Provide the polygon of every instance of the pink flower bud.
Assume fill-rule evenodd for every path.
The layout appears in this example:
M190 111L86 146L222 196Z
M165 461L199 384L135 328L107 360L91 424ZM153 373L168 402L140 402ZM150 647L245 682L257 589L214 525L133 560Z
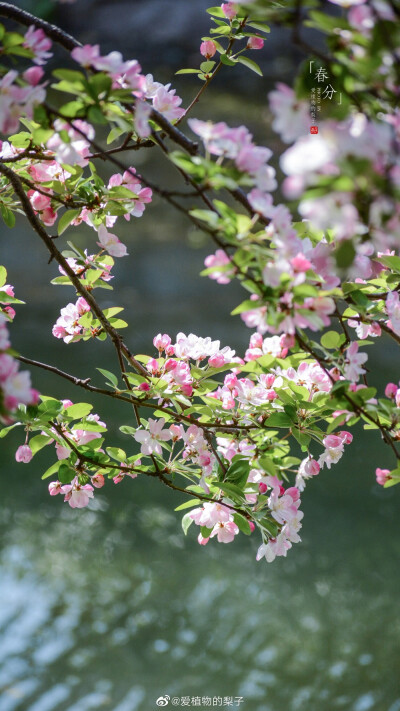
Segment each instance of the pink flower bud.
M343 443L343 441L341 437L334 435L328 435L323 439L323 443L326 448L330 448L334 449L340 447L342 447Z
M285 494L288 495L290 495L293 501L295 502L299 500L300 498L300 493L298 488L296 487L289 487L289 488L285 490Z
M141 382L139 386L139 390L144 391L149 391L150 389L150 385L146 382Z
M290 263L294 271L299 272L305 272L310 269L311 269L312 265L310 261L306 259L303 253L298 253L295 257L290 260Z
M260 482L258 486L259 492L261 494L267 493L268 487L265 483L261 482Z
M204 546L205 545L208 543L209 539L209 537L205 538L203 537L201 533L200 533L197 540L199 544Z
M378 468L376 468L376 479L377 483L383 486L387 481L391 479L390 472L390 470Z
M159 365L156 359L152 358L147 362L146 367L146 369L151 373L157 373L159 369Z
M257 348L261 349L263 345L263 338L261 333L254 333L250 338L249 344L249 348L254 349L252 348Z
M23 78L32 86L36 86L41 80L44 75L44 70L39 66L32 66L23 73Z
M316 460L312 459L310 459L305 463L304 468L305 473L310 476L314 476L319 474L320 470L320 466Z
M61 484L57 479L57 481L49 483L48 488L50 495L53 496L60 494L62 486Z
M158 334L153 340L154 345L160 352L167 348L171 343L171 338L166 334Z
M28 463L32 460L33 454L31 448L27 445L21 445L17 450L15 456L16 461L19 462Z
M234 374L227 374L224 379L224 385L230 389L234 389L237 384L238 380L237 381L237 376Z
M250 529L251 529L251 533L252 532L255 530L255 525L252 521L248 521Z
M208 363L211 367L217 367L215 368L222 367L225 363L225 359L224 354L220 353L215 354L209 358Z
M395 383L390 382L386 385L385 392L385 396L388 398L392 398L394 399L396 395L398 387Z
M174 361L176 360L170 358L165 362L164 367L166 372L176 369L177 365L177 361Z
M103 487L105 483L104 476L101 474L95 474L91 479L91 483L92 483L94 487L99 488Z
M124 478L125 475L121 472L114 477L113 478L113 482L116 484L120 483Z
M249 49L253 49L257 50L262 48L264 45L264 40L260 37L250 37L247 43L247 48Z
M230 20L237 16L237 7L234 3L230 2L229 2L221 4L221 8L226 18Z
M169 432L171 433L172 437L173 440L176 441L182 437L182 431L180 426L174 424L169 427Z
M173 345L169 345L165 350L167 356L171 357L172 356L175 354L175 348Z
M217 48L215 44L212 40L208 40L201 43L200 47L200 51L202 55L209 59L214 56L217 50Z
M338 433L340 437L345 444L351 444L353 440L353 436L350 432L346 431L341 431Z

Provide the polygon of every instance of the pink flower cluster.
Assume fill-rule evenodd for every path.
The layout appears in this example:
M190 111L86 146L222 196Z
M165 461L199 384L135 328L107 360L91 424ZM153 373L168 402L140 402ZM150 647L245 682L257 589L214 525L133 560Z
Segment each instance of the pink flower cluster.
M151 106L145 102L150 100L154 109L163 114L168 121L177 121L184 115L185 111L181 106L182 100L168 84L164 85L154 80L151 74L144 76L141 72L141 67L137 60L124 61L121 52L115 51L103 56L98 45L85 45L85 46L73 49L71 54L74 59L85 68L92 68L98 71L106 72L112 79L114 88L123 88L131 90L136 100L136 129L139 136L145 139L151 131L148 121L151 111Z
M13 134L18 130L20 117L24 116L32 119L34 108L45 101L46 93L43 85L37 84L32 84L32 75L26 73L23 77L27 82L26 86L21 86L17 80L21 78L16 70L10 70L4 75L0 81L0 132L6 134Z
M19 371L19 361L7 352L11 345L9 337L9 333L7 325L9 321L13 319L15 312L8 304L7 300L7 296L14 297L14 291L12 285L5 285L0 290L0 413L0 421L7 423L12 423L12 415L17 409L20 404L31 405L38 403L39 392L31 387L31 377L29 371Z
M200 532L198 541L201 545L205 545L210 538L217 537L218 542L225 543L230 543L239 532L239 527L234 523L232 509L222 503L216 502L207 502L200 508L196 508L188 515L197 525L210 529L210 535L204 538Z
M36 29L34 25L31 25L26 32L24 39L23 46L33 52L34 56L33 60L36 65L44 65L53 55L49 51L52 45L51 41L40 28Z
M212 155L225 158L233 161L238 170L249 175L252 179L255 187L264 192L274 190L277 186L275 178L275 170L267 163L273 153L270 149L253 144L253 136L245 126L231 128L223 122L214 124L196 119L189 119L188 122L193 132L201 138L207 151Z
M51 482L48 487L50 495L53 496L60 494L64 494L64 502L68 502L71 508L83 508L87 506L94 495L93 492L93 486L87 483L83 485L79 483L79 478L76 476L71 483L62 485L59 481Z
M75 337L82 335L86 330L79 322L82 316L86 313L90 311L90 307L84 298L80 297L75 304L70 303L61 310L61 314L52 330L52 334L57 338L62 339L66 344L78 339Z

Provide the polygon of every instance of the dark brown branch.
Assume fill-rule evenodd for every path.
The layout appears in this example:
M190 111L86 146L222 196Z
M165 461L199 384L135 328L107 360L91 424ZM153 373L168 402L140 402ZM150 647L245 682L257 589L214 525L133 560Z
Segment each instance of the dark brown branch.
M91 292L84 287L79 278L72 269L42 225L33 208L26 194L19 176L7 166L0 162L0 172L8 178L14 190L20 201L28 221L44 243L52 258L54 258L63 269L76 289L85 299L100 322L106 332L110 337L118 352L121 349L125 356L137 371L141 373L147 378L149 377L148 373L144 367L134 357L122 340L121 336L118 332L110 323L97 303Z
M10 3L0 2L0 16L8 18L28 27L32 25L43 30L49 38L69 51L77 47L82 46L80 42L57 26L37 17L26 11L21 9Z

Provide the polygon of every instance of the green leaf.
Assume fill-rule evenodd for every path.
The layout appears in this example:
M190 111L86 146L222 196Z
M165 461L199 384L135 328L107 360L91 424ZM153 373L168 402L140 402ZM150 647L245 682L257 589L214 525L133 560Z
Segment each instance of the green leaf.
M0 432L0 438L4 438L11 430L18 426L20 426L24 423L20 422L18 422L6 427L1 429Z
M321 343L325 348L330 349L334 349L338 347L340 343L341 337L340 339L340 334L334 331L328 331L322 335L321 339Z
M237 499L243 500L244 496L242 489L238 486L234 484L225 482L220 482L214 481L213 485L220 489L230 497Z
M175 72L176 75L182 74L197 74L199 73L199 69L195 69L185 68L187 69L182 69Z
M214 62L216 61L205 61L200 64L200 68L202 72L207 73L207 74L211 72L216 63Z
M263 23L251 21L252 22L248 22L246 26L249 26L258 30L265 33L270 33L270 27L267 25Z
M109 371L104 369L98 368L96 369L103 375L111 382L113 386L117 388L118 386L118 379L116 375Z
M33 454L37 452L52 441L52 438L46 435L39 434L35 436L29 440L29 446Z
M186 535L189 528L192 524L193 523L193 519L190 517L189 513L188 513L183 516L181 524L182 524L182 528L185 535Z
M15 216L13 212L3 203L0 203L0 210L3 220L7 227L12 228L14 227L15 223Z
M183 503L173 510L178 511L193 507L199 505L197 504L201 504L201 500L196 498L195 499L191 498L191 499Z
M242 514L235 512L233 515L233 519L236 524L241 531L246 535L250 535L252 531L250 527L249 522Z
M350 266L351 266L354 260L356 253L353 243L349 240L341 242L341 243L334 253L337 265L340 268L345 269Z
M77 403L66 408L63 414L70 418L75 419L86 417L90 413L93 408L92 404L86 403Z
M47 469L41 478L43 480L57 473L62 463L61 461L57 461Z
M265 426L269 428L270 427L283 427L287 428L292 427L293 423L289 416L284 412L278 412L272 414L265 422Z
M216 17L225 18L223 11L220 6L216 6L206 9L206 12L211 15Z
M396 256L383 256L378 258L378 261L393 271L397 272L395 273L400 273L400 257Z
M58 477L59 481L63 484L69 484L76 475L76 471L70 465L63 461L60 466L58 472Z
M63 213L58 223L58 235L61 235L67 228L70 224L80 213L80 209L72 209L74 210L69 210Z
M126 434L131 435L133 436L136 432L137 431L136 428L130 426L122 425L119 429L122 433Z
M120 462L125 462L127 457L125 451L119 448L115 447L107 447L106 450L107 454L114 459Z
M231 66L235 66L240 59L241 58L236 58L238 59L234 60L229 57L224 53L225 54L221 54L220 58L221 62L225 65Z
M239 62L257 74L261 76L263 76L262 70L261 69L257 63L253 60L249 58L242 55L237 58L238 63Z
M6 284L7 278L7 271L5 267L4 266L0 266L0 288L4 286Z
M249 460L236 455L232 460L231 466L229 468L226 473L226 481L231 482L235 484L240 487L244 486L247 481L248 476L250 467Z

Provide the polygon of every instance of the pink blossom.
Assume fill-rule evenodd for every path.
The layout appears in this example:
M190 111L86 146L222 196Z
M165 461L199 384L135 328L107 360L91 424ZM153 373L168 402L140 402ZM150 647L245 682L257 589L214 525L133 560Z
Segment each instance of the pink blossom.
M71 51L71 55L73 59L84 67L89 68L100 55L100 50L99 45L90 45L88 44L81 47L76 47Z
M209 59L214 56L217 50L217 48L215 44L212 40L207 40L209 41L203 41L200 46L200 52L205 58Z
M399 295L397 291L393 291L388 293L386 300L386 311L389 317L387 324L392 331L398 335L400 335L400 302Z
M306 101L298 100L293 89L282 83L278 83L276 90L269 93L269 101L271 110L275 117L271 127L281 136L283 142L290 143L296 139L307 134L311 123L311 118L309 112L309 105Z
M48 488L50 495L53 496L57 495L61 493L62 493L62 487L61 482L57 481L51 482L49 483Z
M163 430L165 422L165 418L161 418L158 420L149 419L148 424L148 430L138 430L134 435L135 440L141 443L141 450L142 454L149 455L152 453L162 455L162 448L160 442L164 442L171 439L171 433L167 430Z
M182 101L180 97L175 95L175 90L169 90L165 87L161 85L157 90L153 100L153 107L162 114L170 121L176 120L182 117L185 113L185 109L179 108Z
M153 340L153 345L161 352L167 348L171 343L171 339L169 335L167 334L163 334L159 333Z
M220 271L214 268L220 267L224 267L232 263L225 251L219 248L215 253L215 254L207 256L204 262L207 269L212 268L214 269L209 275L208 273L209 278L216 280L220 284L226 284L230 282L233 274L233 269Z
M275 539L270 539L267 544L263 543L259 548L257 553L256 560L260 561L264 556L267 562L272 562L278 556L282 556L286 557L288 551L292 546L291 542L290 542L282 531Z
M64 495L64 501L69 503L71 508L82 508L87 506L91 498L93 498L93 488L90 484L80 485L77 477L75 477L71 483L61 487L61 490Z
M231 20L236 17L238 10L238 9L237 5L232 2L222 3L221 8L225 16L226 17L230 20Z
M15 458L17 462L29 463L32 459L33 455L31 448L27 445L22 445L18 447L18 448L15 455Z
M44 75L44 70L39 66L34 66L29 68L23 73L23 77L29 84L33 86L37 86L43 77Z
M388 383L385 388L385 396L388 398L393 399L397 396L396 395L398 389L398 386L394 383Z
M91 477L91 481L94 487L99 488L103 487L105 483L104 477L103 475L98 473Z
M101 224L98 229L98 233L99 241L97 243L100 247L108 252L112 256L116 257L120 257L127 256L127 250L126 246L119 240L117 236L107 231L105 225Z
M353 342L346 350L346 362L344 368L344 374L347 379L354 383L358 381L360 376L367 371L361 366L368 359L368 355L364 353L358 353L358 342Z
M218 542L224 543L228 543L232 542L235 536L239 533L239 529L237 525L232 521L226 522L220 522L215 525L210 535L210 538L217 536Z
M228 523L231 519L231 510L223 504L216 502L206 502L202 508L197 508L192 510L189 515L195 522L197 525L204 526L208 528L212 528L216 525L222 523Z
M385 483L391 479L391 474L390 470L386 469L376 468L376 479L377 483L384 487Z
M209 542L209 537L202 537L204 536L200 533L199 532L198 538L198 540L197 538L199 544L204 546L205 545Z
M31 50L34 54L33 62L39 65L44 64L53 55L48 50L51 48L52 44L51 40L47 37L42 29L36 29L35 26L31 25L25 34L23 46Z
M250 49L257 50L263 48L264 44L264 40L260 37L254 37L254 36L249 38L247 44L247 48Z
M137 98L135 106L135 129L137 133L140 138L147 138L151 133L151 128L149 124L149 120L151 112L151 106L145 102Z

